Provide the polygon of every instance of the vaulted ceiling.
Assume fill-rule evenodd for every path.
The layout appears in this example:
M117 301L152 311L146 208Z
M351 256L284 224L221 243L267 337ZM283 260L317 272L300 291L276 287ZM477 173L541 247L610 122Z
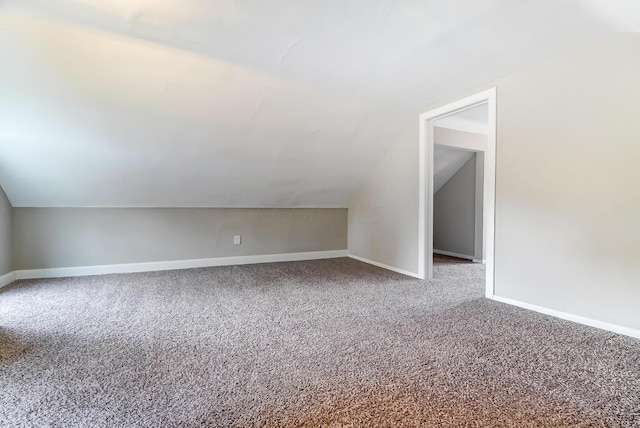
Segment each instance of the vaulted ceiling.
M455 96L494 79L613 32L640 30L640 8L636 0L485 0L369 0L0 0L0 182L14 206L307 207L346 207L401 132L424 106Z

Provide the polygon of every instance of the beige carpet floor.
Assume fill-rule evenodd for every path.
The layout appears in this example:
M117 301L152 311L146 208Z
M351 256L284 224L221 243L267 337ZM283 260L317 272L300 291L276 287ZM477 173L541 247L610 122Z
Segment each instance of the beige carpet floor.
M640 426L640 341L483 299L483 266L475 264L437 264L435 281L422 282L347 259L327 260L62 279L20 281L0 290L0 427L312 427L547 426L621 427Z

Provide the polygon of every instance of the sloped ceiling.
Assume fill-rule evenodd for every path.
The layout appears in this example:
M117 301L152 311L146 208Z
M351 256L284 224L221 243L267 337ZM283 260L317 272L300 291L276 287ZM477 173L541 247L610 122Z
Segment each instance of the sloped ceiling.
M490 0L403 0L356 1L342 0L8 0L0 1L0 181L14 206L307 207L346 207L404 127L424 107L614 31L637 30L639 10L635 0L538 0L534 1Z
M433 192L436 193L457 173L474 154L474 152L462 150L436 145L434 148L434 187Z

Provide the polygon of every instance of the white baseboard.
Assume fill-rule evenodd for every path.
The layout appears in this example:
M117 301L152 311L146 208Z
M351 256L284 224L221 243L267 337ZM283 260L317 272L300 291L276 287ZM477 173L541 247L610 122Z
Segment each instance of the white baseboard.
M365 263L369 264L401 274L416 278L421 279L419 275L413 272L402 269L388 265L358 256L353 255L348 253L348 257Z
M640 339L640 330L635 329L595 320L588 318L571 314L556 310L527 303L495 295L491 299L500 302L516 306L555 317L574 322L608 331L636 338Z
M355 255L349 254L347 250L325 251L275 254L214 258L142 263L107 265L43 269L14 271L0 276L0 288L5 287L16 280L98 275L114 273L131 273L222 266L309 260L314 260L347 257L369 264L415 278L421 279L416 273L388 265ZM490 297L493 300L574 322L640 339L640 330L600 321L512 299L495 295Z
M446 251L433 249L433 253L436 254L453 257L469 260L476 262L478 262L477 261L474 256L472 256Z
M20 270L13 272L13 279L31 279L52 278L97 275L116 273L131 273L183 269L222 266L294 261L313 260L347 257L348 250L334 250L330 251L306 252L259 255L197 259L156 262L91 266L56 268L28 270Z
M17 279L15 271L7 273L1 276L0 277L0 288L4 287L15 281Z

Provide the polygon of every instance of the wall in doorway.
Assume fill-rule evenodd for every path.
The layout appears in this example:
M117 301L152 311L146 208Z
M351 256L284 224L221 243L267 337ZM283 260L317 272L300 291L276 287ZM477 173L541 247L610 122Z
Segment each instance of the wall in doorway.
M434 251L439 250L466 256L471 258L475 258L476 188L476 153L450 178L434 196Z

